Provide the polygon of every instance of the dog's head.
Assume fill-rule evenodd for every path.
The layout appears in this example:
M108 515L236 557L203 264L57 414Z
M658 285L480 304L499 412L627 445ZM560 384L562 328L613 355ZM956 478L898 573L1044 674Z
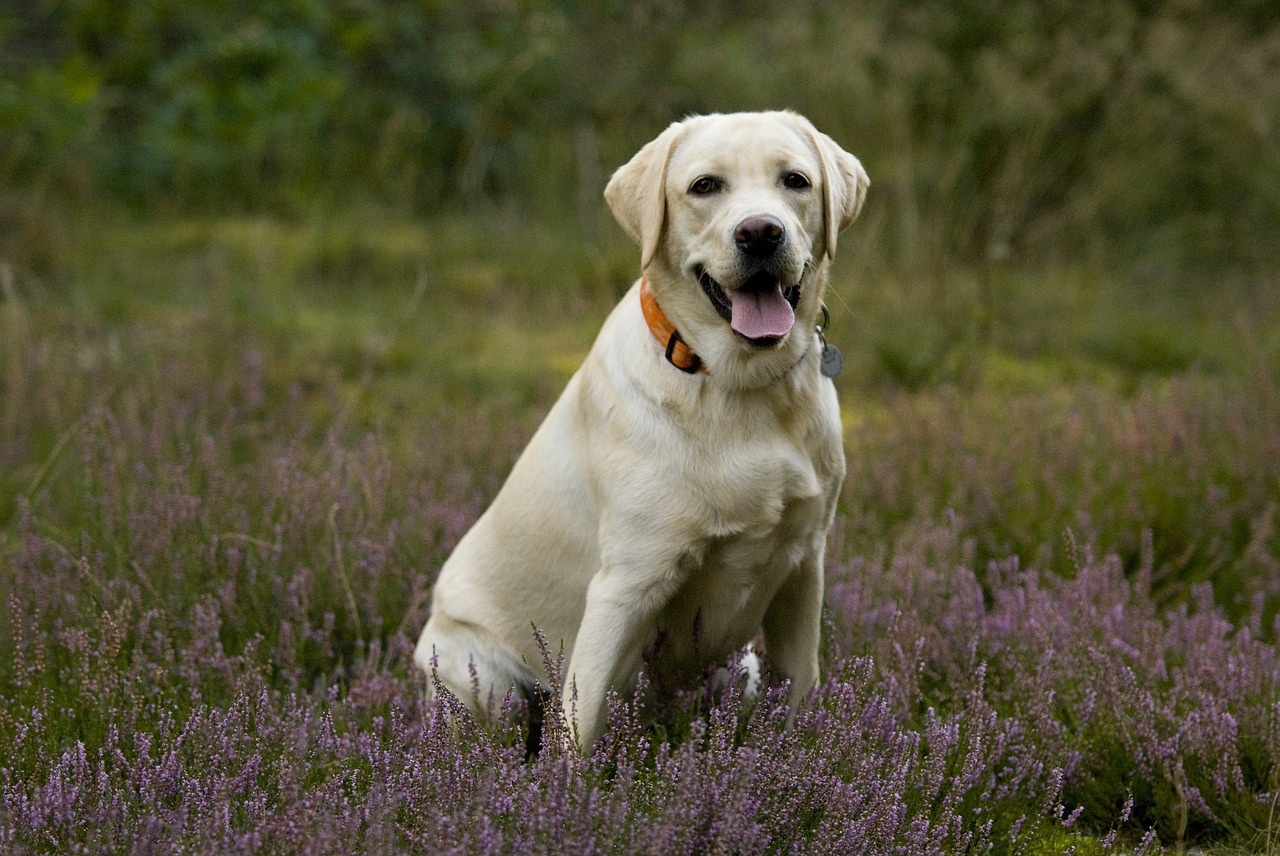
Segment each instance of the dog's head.
M779 362L799 358L813 337L793 334L796 329L811 331L819 309L827 265L835 250L837 234L851 223L862 207L869 181L859 161L801 116L788 112L696 116L672 125L615 173L604 193L621 226L642 246L642 267L658 300L691 346L711 363Z

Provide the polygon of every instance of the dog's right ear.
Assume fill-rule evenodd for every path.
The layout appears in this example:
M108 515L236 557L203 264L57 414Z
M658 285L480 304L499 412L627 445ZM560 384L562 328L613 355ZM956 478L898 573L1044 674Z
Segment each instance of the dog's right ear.
M683 122L676 122L644 147L613 174L603 193L615 217L623 228L641 246L641 269L646 271L657 251L666 222L666 202L665 185L668 161L682 130Z

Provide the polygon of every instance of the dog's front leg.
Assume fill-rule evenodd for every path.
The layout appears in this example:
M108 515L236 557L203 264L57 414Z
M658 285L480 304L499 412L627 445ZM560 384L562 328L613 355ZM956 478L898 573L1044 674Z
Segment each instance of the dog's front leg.
M643 567L636 564L607 566L598 571L588 587L585 611L575 642L566 677L564 703L566 721L574 727L578 747L586 754L604 730L607 717L607 695L610 689L621 689L628 685L640 668L643 648L660 611L677 588L678 582L674 573L655 573L653 564L645 563Z
M778 676L790 682L788 697L789 708L788 725L794 717L796 709L805 696L817 683L819 672L818 661L824 574L823 570L824 550L819 545L792 575L786 580L765 614L762 628L769 664Z

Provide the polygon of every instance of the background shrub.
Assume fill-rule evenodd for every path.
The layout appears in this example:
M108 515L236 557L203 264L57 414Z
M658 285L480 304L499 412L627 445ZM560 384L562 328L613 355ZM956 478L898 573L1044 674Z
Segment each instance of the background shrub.
M900 264L1100 259L1163 275L1222 263L1255 268L1273 263L1280 159L1269 138L1280 116L1280 99L1271 83L1280 54L1280 29L1265 3L1141 2L1002 4L967 2L753 5L694 2L337 3L156 3L79 0L50 6L24 5L4 13L0 73L0 180L120 192L140 205L240 211L264 207L302 213L358 193L413 211L503 206L599 223L602 178L667 123L687 112L793 106L864 158L876 184L874 245Z

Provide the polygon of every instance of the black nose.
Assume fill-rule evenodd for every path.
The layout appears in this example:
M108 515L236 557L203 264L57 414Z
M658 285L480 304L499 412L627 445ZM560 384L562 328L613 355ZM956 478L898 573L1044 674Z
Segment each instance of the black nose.
M765 258L773 254L783 242L785 238L785 229L780 221L770 216L761 216L746 219L739 223L734 231L734 239L739 249L747 255L756 258Z

